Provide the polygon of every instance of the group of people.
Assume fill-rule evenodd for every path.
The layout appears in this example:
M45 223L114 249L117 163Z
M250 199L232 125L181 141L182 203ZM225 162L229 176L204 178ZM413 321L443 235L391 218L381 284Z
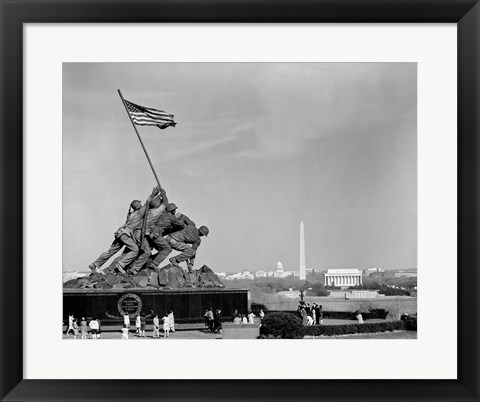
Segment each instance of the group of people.
M165 189L156 186L144 204L137 199L131 202L125 223L114 233L114 240L109 249L101 254L88 268L94 272L99 272L101 268L108 260L125 246L122 256L117 260L113 266L103 270L103 273L115 272L135 274L145 267L156 268L166 259L173 250L180 251L179 255L169 258L170 263L175 266L180 267L179 263L186 262L188 271L192 272L197 250L201 243L201 237L209 235L209 229L205 226L196 227L195 223L185 215L179 212L177 206L173 203L169 203ZM153 249L158 252L152 257Z
M255 315L252 310L249 311L247 315L241 314L238 313L238 310L235 310L233 314L233 323L236 324L254 324ZM261 309L259 313L260 322L261 320L262 322L265 315L263 311L263 309Z
M79 334L81 335L81 339L87 339L89 332L91 335L91 339L99 339L101 335L101 322L98 318L94 318L87 323L87 320L83 316L80 322L72 315L70 314L68 318L68 324L64 335L72 335L75 340ZM153 317L153 338L160 338L160 322L162 322L162 326L164 337L169 337L170 332L175 333L175 320L173 311L169 310L160 320L158 313ZM146 338L146 330L147 320L145 314L135 316L135 326L136 330L135 334L139 337ZM121 330L122 334L122 339L129 339L130 329L130 316L127 314L123 316L124 320L123 326Z
M170 310L166 313L165 313L161 319L162 320L164 337L169 337L170 332L175 332L175 323L174 314L172 310ZM146 316L138 314L135 319L136 333L140 337L146 337ZM129 339L130 327L130 317L127 313L124 316L124 322L122 330L122 339ZM153 338L160 338L160 319L158 314L156 314L153 319Z
M68 318L68 324L64 335L73 335L75 340L80 333L82 339L87 339L89 331L91 334L92 339L99 339L101 335L101 322L98 318L94 318L87 324L85 317L81 317L80 325L77 320L71 313Z
M308 325L323 325L323 312L322 305L318 305L316 302L311 305L302 301L301 301L297 308L297 312L299 316L302 320L303 325L307 326Z
M222 327L222 321L221 310L219 309L215 309L215 310L211 307L206 310L204 315L205 323L205 332L217 333L221 333Z

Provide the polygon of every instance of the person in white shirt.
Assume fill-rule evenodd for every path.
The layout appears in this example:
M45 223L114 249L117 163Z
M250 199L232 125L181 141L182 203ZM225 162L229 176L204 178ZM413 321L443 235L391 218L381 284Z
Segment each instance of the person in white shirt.
M255 316L251 310L248 315L248 324L254 324L254 318Z
M170 325L168 314L165 314L162 319L163 323L164 337L169 337Z
M169 310L168 318L169 318L170 331L173 333L175 332L175 327L174 314L172 310Z
M67 335L71 332L70 331L74 332L73 326L74 316L70 314L68 318L68 326L65 334Z
M312 317L308 315L307 318L307 325L309 326L313 325L314 321L313 322L313 317Z
M92 339L98 339L98 331L99 327L98 322L96 319L92 319L89 324L89 326L91 330L92 335Z
M141 320L140 315L137 315L136 320L136 333L140 334L141 322Z
M124 320L124 324L128 329L130 326L130 318L129 314L126 314L123 316Z
M159 326L160 326L158 314L156 314L153 320L153 338L159 338L160 336L160 331Z
M129 339L129 330L125 323L122 329L122 339Z
M247 316L246 318L243 314L242 317L241 322L242 324L246 324L248 323L247 318Z
M358 323L359 324L363 324L363 318L362 314L358 311L356 315L356 316Z

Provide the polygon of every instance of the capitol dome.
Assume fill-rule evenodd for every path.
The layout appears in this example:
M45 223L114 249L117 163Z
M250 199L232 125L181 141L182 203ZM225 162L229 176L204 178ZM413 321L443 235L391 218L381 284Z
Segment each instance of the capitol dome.
M283 265L279 260L276 267L277 272L278 271L282 271L284 270Z

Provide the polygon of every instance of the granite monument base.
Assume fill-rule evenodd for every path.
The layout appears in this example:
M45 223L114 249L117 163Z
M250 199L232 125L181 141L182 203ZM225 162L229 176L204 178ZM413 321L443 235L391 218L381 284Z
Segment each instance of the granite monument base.
M136 289L63 289L63 320L68 322L68 315L72 315L79 320L83 317L87 319L98 318L104 323L123 323L123 316L128 313L133 320L138 314L144 314L147 318L152 319L156 313L161 317L171 309L174 313L176 322L183 323L203 322L206 309L210 308L222 310L222 318L226 320L230 319L235 309L241 314L247 314L249 303L249 290L243 289L208 288L162 289Z

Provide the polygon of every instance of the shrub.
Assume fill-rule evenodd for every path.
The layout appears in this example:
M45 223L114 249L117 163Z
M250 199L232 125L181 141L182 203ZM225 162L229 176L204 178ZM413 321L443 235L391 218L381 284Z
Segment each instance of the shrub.
M415 318L409 318L403 321L404 322L405 330L410 331L417 331L417 319Z
M283 338L281 339L290 338L303 338L305 334L305 328L299 318L292 314L280 312L277 312L266 315L260 328L260 334L265 337Z
M391 331L404 329L404 322L400 321L395 322L373 323L340 325L329 325L311 326L307 327L306 332L307 335L311 335L320 336L318 335L331 336L361 333L370 333Z
M404 321L393 321L377 323L352 324L344 325L323 325L309 326L305 327L306 331L306 335L313 336L333 336L350 334L361 333L370 333L405 330L410 331L416 331L417 325L417 320L412 318Z
M353 320L357 320L356 315L354 311L349 312L343 311L327 311L323 310L323 319L336 319ZM388 311L383 309L372 309L367 312L362 312L362 316L365 321L371 319L384 319L387 317ZM298 317L298 311L288 310L290 311L281 311L286 314L290 314ZM266 315L269 315L280 311L271 310L268 312L264 310Z
M362 313L363 318L366 319L384 319L387 317L388 313L388 311L384 309L370 309L369 312L364 314Z

